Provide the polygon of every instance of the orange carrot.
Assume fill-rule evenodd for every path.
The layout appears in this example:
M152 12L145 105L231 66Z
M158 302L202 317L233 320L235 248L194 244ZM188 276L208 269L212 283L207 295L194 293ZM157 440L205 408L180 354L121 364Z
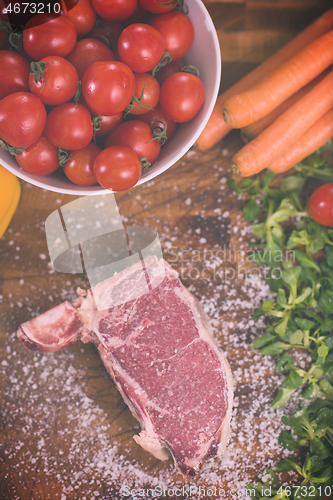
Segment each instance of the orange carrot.
M333 70L318 84L309 92L287 110L256 138L244 146L233 158L233 169L243 176L249 176L259 172L270 165L304 134L306 130L310 127L330 109L333 105Z
M330 67L309 83L287 99L283 102L276 108L267 115L255 122L241 129L241 134L244 142L248 142L256 137L265 129L275 121L280 115L301 98L319 83L333 68Z
M333 7L317 19L309 26L273 55L252 71L246 75L234 85L220 95L218 98L211 116L205 128L197 140L198 147L203 150L208 149L218 142L232 130L230 126L226 124L223 117L222 108L224 101L231 96L244 91L248 89L257 83L257 82L272 71L278 66L300 51L305 46L317 38L333 28Z
M333 138L333 108L332 108L324 115L301 136L290 148L271 164L268 168L277 174L287 171L298 163L321 147Z
M226 122L234 128L242 128L260 119L269 113L285 100L317 76L333 63L333 30L312 42L290 59L278 67L271 73L246 92L232 96L226 100L223 106L223 115Z

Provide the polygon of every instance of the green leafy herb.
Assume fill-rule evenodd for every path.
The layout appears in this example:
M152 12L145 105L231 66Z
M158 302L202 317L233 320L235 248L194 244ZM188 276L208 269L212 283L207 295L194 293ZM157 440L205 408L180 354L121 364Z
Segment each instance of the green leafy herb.
M267 283L276 294L275 301L265 301L253 315L254 320L264 315L271 317L272 321L265 334L255 340L253 346L264 355L276 356L276 370L284 375L283 384L272 402L272 408L283 408L296 393L298 410L288 417L282 416L282 422L285 426L278 438L280 446L296 454L283 459L275 465L275 470L267 469L263 472L261 480L247 485L252 499L288 500L313 498L318 499L333 493L332 481L333 447L333 229L321 226L310 218L306 207L314 178L324 182L333 182L333 168L320 156L323 150L333 151L333 144L328 144L294 168L291 174L283 179L277 188L274 173L267 171L264 175L243 179L240 186L232 179L228 181L229 187L237 193L247 193L249 197L244 206L244 218L252 224L253 234L257 240L251 243L253 263L266 268L265 276ZM282 486L278 473L295 471L301 479L294 487ZM299 366L297 352L306 351L311 361L306 368Z

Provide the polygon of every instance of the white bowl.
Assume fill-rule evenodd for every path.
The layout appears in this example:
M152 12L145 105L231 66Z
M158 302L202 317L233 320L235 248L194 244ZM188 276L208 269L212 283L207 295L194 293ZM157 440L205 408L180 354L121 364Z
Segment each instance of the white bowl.
M194 42L190 50L184 58L184 63L196 66L199 70L201 79L205 88L205 99L204 104L197 116L190 122L178 125L176 133L169 142L162 147L160 155L156 163L143 174L137 185L142 184L154 178L166 170L180 159L193 145L206 125L214 106L218 94L221 77L221 57L219 43L215 28L208 12L201 0L188 0L189 10L188 14L194 26L195 34ZM0 148L0 163L20 178L32 184L51 191L75 195L90 195L105 194L106 190L100 186L84 187L77 186L65 178L61 173L57 172L47 176L36 176L23 171L18 165L14 157Z

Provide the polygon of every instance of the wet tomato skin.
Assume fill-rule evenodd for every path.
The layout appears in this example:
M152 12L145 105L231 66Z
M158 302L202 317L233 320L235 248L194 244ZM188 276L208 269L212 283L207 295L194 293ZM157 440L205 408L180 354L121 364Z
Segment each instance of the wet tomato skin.
M94 174L99 183L106 189L111 189L114 191L124 191L132 188L139 181L141 174L141 165L137 154L130 148L122 146L113 146L105 149L96 157L93 168Z
M314 191L309 200L308 207L309 213L313 220L324 226L333 227L333 183L329 183L321 186Z
M27 148L21 153L15 157L17 162L24 171L36 175L47 175L52 173L59 168L58 148L47 140L43 133L38 140Z

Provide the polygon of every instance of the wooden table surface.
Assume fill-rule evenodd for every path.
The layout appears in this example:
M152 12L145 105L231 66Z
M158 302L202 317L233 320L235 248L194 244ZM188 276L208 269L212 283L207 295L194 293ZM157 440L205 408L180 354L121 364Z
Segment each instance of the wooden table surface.
M211 460L205 467L199 479L186 485L170 462L160 462L140 448L131 437L138 431L138 425L123 402L101 362L94 346L79 343L64 351L52 354L35 353L25 350L14 334L19 324L61 301L75 298L75 288L89 286L85 275L72 275L55 272L50 265L46 241L44 223L50 213L74 199L70 196L49 192L22 182L22 197L11 224L0 242L0 500L73 500L141 498L198 498L202 499L237 498L250 480L277 461L282 452L277 443L281 413L271 410L270 403L281 381L270 358L262 358L250 345L265 325L251 320L252 311L269 293L262 276L255 272L248 258L250 230L241 213L242 199L232 194L226 185L230 172L231 157L243 144L236 130L210 150L203 152L194 147L174 166L152 181L115 197L125 226L144 225L157 229L165 258L180 273L182 281L200 300L209 317L215 335L228 357L235 378L235 402L229 448L224 458ZM274 17L267 6L252 2L206 3L216 25L223 52L222 88L230 85L289 39L330 3L309 3L295 15L295 5L291 5L289 14L281 8Z

